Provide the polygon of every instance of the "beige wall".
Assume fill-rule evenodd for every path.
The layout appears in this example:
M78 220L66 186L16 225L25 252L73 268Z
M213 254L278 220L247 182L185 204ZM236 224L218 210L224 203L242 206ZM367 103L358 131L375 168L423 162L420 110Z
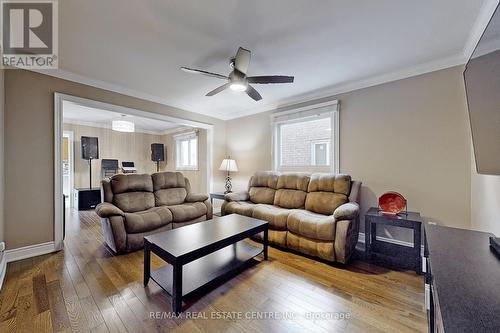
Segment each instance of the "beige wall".
M4 159L4 131L5 133L4 124L4 70L0 68L0 242L4 240L4 221L5 213L4 209L5 187Z
M151 173L156 172L156 164L151 161L151 143L161 143L161 135L146 134L137 132L133 133L125 133L114 131L110 129L70 124L64 124L64 130L73 132L74 140L74 185L76 188L89 186L89 170L88 161L81 158L81 136L99 137L99 159L92 162L92 186L96 187L99 186L101 178L101 163L102 159L118 159L120 167L122 161L134 161L138 173ZM162 168L165 163L161 163Z
M146 111L207 123L214 125L214 161L221 161L225 154L225 125L223 121L159 104L80 84L32 72L20 70L7 70L5 74L5 187L7 195L5 202L5 237L8 249L46 242L53 240L54 202L54 152L53 148L54 136L54 93L58 92ZM217 172L214 181L214 187L223 187L223 175Z
M340 102L340 170L363 182L361 209L364 213L370 206L376 206L378 197L385 191L394 190L402 193L408 200L409 209L421 212L426 219L452 226L466 228L470 227L470 135L461 66L431 73L335 96ZM270 112L226 122L228 153L235 158L241 171L233 176L238 189L244 189L249 178L255 170L271 169L271 141ZM383 235L411 242L410 234L405 233L396 235L394 230L384 230Z

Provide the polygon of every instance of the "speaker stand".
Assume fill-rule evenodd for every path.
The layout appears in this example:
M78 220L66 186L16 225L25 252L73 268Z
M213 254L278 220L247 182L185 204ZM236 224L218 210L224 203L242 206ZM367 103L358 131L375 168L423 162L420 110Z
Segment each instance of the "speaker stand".
M92 158L90 158L89 161L89 189L92 189L92 171L91 166Z
M156 161L156 171L159 172L159 161Z

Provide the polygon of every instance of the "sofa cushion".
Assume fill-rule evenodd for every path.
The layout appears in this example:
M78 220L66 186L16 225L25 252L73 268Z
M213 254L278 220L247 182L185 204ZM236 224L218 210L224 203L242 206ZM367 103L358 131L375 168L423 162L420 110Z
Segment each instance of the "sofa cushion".
M293 210L281 208L276 206L265 204L258 204L253 211L253 217L259 219L269 222L269 228L275 230L287 230L287 220L288 216Z
M115 194L113 197L113 203L124 212L130 213L147 210L155 206L155 201L153 193L149 192L128 192L126 193Z
M249 187L266 187L274 189L278 188L277 187L277 185L279 173L270 171L259 171L261 172L256 172L251 178L249 182Z
M299 190L285 189L280 189L276 191L274 199L274 205L285 208L291 209L300 208L304 208L305 204L305 201L307 193L303 191Z
M207 207L204 203L200 202L193 203L185 203L178 205L167 206L172 213L173 217L173 222L183 222L195 219L207 214Z
M119 174L113 176L110 181L113 194L117 194L129 192L153 192L153 184L151 176L147 174Z
M182 204L186 200L187 192L185 188L169 188L167 189L161 189L154 191L155 206L165 206Z
M249 192L249 197L251 202L258 204L272 204L274 203L275 195L276 190L268 187L250 187Z
M332 192L346 195L347 196L349 195L351 187L351 178L349 175L341 174L330 174L316 173L311 175L311 178L308 187L307 192Z
M127 233L138 233L147 232L158 228L164 226L172 221L172 214L168 208L164 207L154 207L147 210L134 213L125 213L125 217L124 222Z
M330 215L334 213L335 209L348 201L348 197L344 194L328 192L308 192L305 203L305 208L310 211L321 214Z
M281 174L278 178L277 185L277 189L289 189L294 190L307 191L310 179L310 174L306 173L287 173L285 174Z
M335 229L336 225L334 217L315 213L304 210L293 210L288 217L287 224L288 230L298 235L304 236L311 239L327 241L331 241L335 240Z
M188 192L187 189L188 185L185 178L182 173L178 172L161 172L152 174L151 178L152 178L155 201L155 206L163 206L178 205L184 202Z
M155 173L151 175L152 180L153 184L153 190L155 191L163 189L174 188L186 188L186 182L185 178L182 173L178 172L158 172L160 173Z
M224 205L224 213L225 215L232 214L237 214L252 217L253 211L253 210L258 205L248 201L234 201L230 202L226 202Z
M305 203L306 193L309 181L309 174L305 173L289 173L285 174L282 174L278 177L277 188L273 204L280 207L293 209L296 208L304 208Z

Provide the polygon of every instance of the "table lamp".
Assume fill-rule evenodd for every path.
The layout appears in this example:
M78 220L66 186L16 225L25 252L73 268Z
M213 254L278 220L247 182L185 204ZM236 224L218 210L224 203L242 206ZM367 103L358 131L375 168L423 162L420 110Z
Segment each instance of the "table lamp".
M228 158L224 159L221 164L219 168L219 170L226 171L227 173L226 181L225 186L225 194L233 192L232 191L232 186L231 181L230 172L237 172L238 170L237 166L236 161L232 159L228 156Z

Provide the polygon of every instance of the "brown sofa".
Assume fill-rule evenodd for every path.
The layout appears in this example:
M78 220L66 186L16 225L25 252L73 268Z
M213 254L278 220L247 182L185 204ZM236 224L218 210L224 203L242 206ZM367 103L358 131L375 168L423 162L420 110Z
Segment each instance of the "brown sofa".
M191 192L189 180L179 172L162 172L150 175L146 174L119 174L101 182L101 189L102 203L95 208L96 212L101 219L106 243L114 252L119 253L133 251L143 247L143 237L150 234L210 219L212 218L212 207L207 195L203 194L196 194Z
M234 213L258 218L269 222L269 243L289 248L306 254L346 264L355 248L358 239L359 225L359 195L361 183L356 181L352 181L350 176L340 174L257 172L249 181L247 192L226 194L221 213L225 215Z

